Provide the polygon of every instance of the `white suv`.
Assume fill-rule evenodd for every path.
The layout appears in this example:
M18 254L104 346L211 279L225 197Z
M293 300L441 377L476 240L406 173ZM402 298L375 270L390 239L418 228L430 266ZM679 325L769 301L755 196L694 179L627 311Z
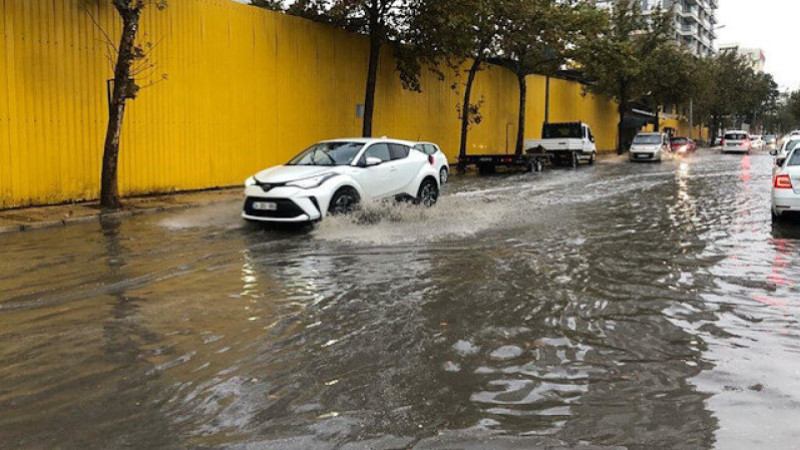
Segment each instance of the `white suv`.
M412 199L417 203L432 207L437 201L439 194L439 172L433 157L412 149L417 143L383 138L377 139L360 138L325 141L315 144L298 155L285 165L277 166L260 172L245 181L245 202L242 217L248 221L271 222L307 222L320 220L329 214L339 214L351 212L364 199L403 198Z

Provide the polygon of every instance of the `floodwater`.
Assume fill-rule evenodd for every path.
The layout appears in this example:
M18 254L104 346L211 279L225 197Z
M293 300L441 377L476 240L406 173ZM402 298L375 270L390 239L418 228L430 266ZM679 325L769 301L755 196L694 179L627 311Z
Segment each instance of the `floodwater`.
M724 155L705 149L696 155L659 164L633 164L614 158L576 171L557 169L541 173L455 178L435 208L377 204L352 217L329 219L316 228L297 231L253 229L240 223L237 203L183 211L0 236L0 448L276 448L280 449L377 448L578 448L699 449L800 448L800 251L800 223L772 226L769 211L771 157Z

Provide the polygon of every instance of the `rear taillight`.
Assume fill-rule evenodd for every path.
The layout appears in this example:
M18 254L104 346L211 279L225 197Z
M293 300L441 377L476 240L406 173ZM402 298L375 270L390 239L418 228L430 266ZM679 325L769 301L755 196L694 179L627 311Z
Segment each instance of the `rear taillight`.
M435 161L433 156L431 154L428 159L429 163L432 165L434 165Z
M779 175L775 177L774 184L775 189L792 189L792 184L789 175Z

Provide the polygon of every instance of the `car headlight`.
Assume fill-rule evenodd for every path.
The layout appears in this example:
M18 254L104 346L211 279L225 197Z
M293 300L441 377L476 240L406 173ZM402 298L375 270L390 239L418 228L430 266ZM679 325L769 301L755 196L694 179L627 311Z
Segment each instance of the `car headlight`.
M288 186L298 187L304 189L310 189L318 187L326 181L336 176L336 174L325 174L316 176L287 183Z
M253 175L252 177L247 178L244 183L245 187L248 187L256 185L257 183Z

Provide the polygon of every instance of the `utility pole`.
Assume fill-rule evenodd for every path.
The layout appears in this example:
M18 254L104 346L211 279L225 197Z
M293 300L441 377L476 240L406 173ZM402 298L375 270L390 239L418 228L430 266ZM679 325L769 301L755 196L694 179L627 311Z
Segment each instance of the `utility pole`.
M693 98L690 98L689 105L689 122L690 126L689 135L689 139L693 139L693 130L694 126L693 117Z

